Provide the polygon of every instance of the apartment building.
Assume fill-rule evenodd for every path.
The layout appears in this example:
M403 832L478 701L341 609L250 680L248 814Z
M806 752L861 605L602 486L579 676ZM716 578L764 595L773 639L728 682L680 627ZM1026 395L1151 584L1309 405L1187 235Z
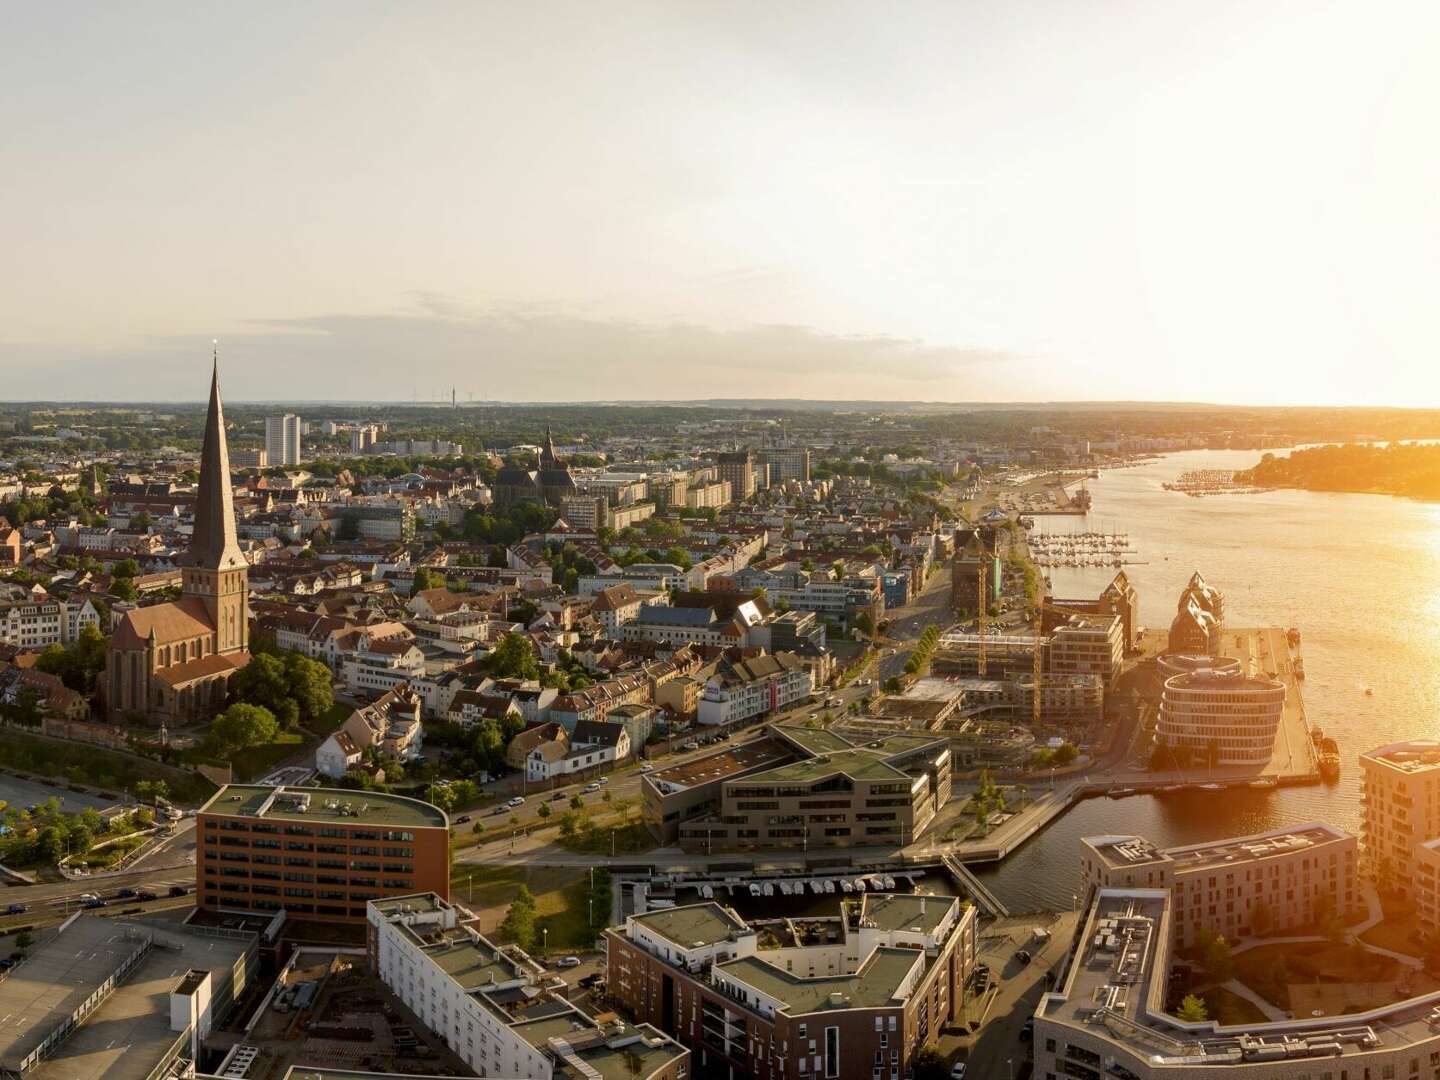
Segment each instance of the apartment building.
M739 660L722 660L706 683L697 703L697 722L703 725L725 725L741 723L781 710L808 699L814 688L811 670L794 653L782 652Z
M1097 674L1107 688L1112 687L1120 674L1124 653L1124 624L1120 615L1071 615L1050 634L1047 670L1060 674Z
M76 602L46 595L13 602L0 602L0 643L25 648L41 648L53 644L69 644L77 639L82 629L88 625L99 627L99 615L88 597Z
M811 451L807 448L795 448L784 447L762 449L756 453L757 461L769 467L770 485L776 485L791 481L806 483L811 482Z
M658 1027L692 1049L697 1074L776 1080L896 1080L909 1075L916 1052L938 1042L944 1025L961 1020L965 981L976 960L976 912L954 897L867 894L838 918L806 920L819 943L803 944L781 919L764 925L767 935L779 937L780 947L760 949L758 933L732 910L712 902L635 914L605 933L610 993L628 1014Z
M402 682L372 703L357 707L345 721L315 749L316 770L323 776L336 780L362 761L365 750L372 749L378 754L403 762L412 760L423 746L422 703L420 696Z
M1391 1080L1440 1078L1440 1037L1433 994L1404 999L1364 1011L1333 1015L1322 1011L1267 1022L1226 1025L1212 1019L1190 1023L1164 1010L1175 945L1171 929L1176 903L1168 889L1119 887L1098 889L1088 907L1059 987L1043 996L1034 1014L1032 1075L1043 1080L1122 1078L1129 1080L1202 1080L1207 1077L1243 1076L1249 1080Z
M412 1012L479 1076L544 1080L687 1080L690 1052L648 1024L603 1023L572 1006L558 991L565 985L516 946L496 946L480 934L472 914L432 892L374 901L367 905L367 947L372 969Z
M1419 899L1422 866L1430 866L1429 882L1434 882L1434 850L1423 846L1440 837L1440 740L1412 740L1383 746L1359 755L1362 772L1362 815L1361 838L1367 875L1372 877L1380 889ZM1426 893L1433 896L1435 885L1427 883Z
M1183 749L1196 762L1212 761L1217 765L1264 766L1271 758L1286 699L1285 683L1275 679L1202 668L1170 677L1164 683L1156 726L1156 743L1175 749Z
M293 918L312 916L332 921L364 922L369 900L424 891L449 896L449 822L444 812L425 802L393 795L341 789L226 785L196 812L196 905L206 911L276 912L283 908Z
M687 644L726 647L751 644L751 631L764 623L764 617L752 600L738 605L733 612L723 615L714 607L672 607L655 604L643 606L635 616L620 627L620 638L629 641L652 641L680 645Z
M267 417L265 421L265 449L268 462L270 466L286 466L299 464L301 459L301 443L302 425L300 416L292 414L286 414L278 417Z
M341 677L348 693L376 696L387 692L404 682L419 682L425 674L425 663L423 651L408 637L388 637L379 640L367 633L362 633L353 651L343 656L340 668Z
M698 481L690 485L685 494L685 505L691 509L722 509L732 501L732 485L727 479L717 481Z
M1103 836L1082 838L1082 880L1085 891L1107 888L1152 888L1168 890L1172 900L1172 929L1177 947L1193 946L1204 929L1230 939L1309 926L1330 915L1343 915L1358 904L1358 847L1354 836L1321 822L1309 823L1216 842L1159 849L1140 836Z
M756 462L749 450L723 452L717 455L716 475L719 481L729 483L733 501L743 501L753 497L757 489Z

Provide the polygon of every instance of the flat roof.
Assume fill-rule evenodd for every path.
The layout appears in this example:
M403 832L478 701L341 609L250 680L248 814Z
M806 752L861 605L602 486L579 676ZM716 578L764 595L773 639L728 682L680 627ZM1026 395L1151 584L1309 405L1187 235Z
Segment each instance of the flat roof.
M896 996L916 965L925 963L924 952L914 949L881 947L871 952L855 974L804 978L784 971L755 956L739 958L720 965L715 969L785 1004L791 1015L837 1009L881 1007L899 1003Z
M632 917L635 922L644 926L677 945L686 949L728 941L735 935L751 932L748 925L729 909L717 903L710 902L652 911Z
M840 752L832 752L816 757L779 766L747 779L758 782L810 781L841 773L857 780L880 780L891 779L909 781L910 777L905 772L885 761L886 755L879 751L850 749Z
M1360 754L1362 763L1368 760L1405 772L1421 772L1440 767L1440 740L1411 740L1389 744Z
M1151 994L1160 1000L1168 970L1170 895L1165 889L1102 889L1097 893L1080 931L1075 958L1060 989L1042 997L1036 1016L1043 1020L1082 1029L1155 1068L1168 1067L1180 1072L1204 1067L1219 1070L1257 1062L1288 1062L1298 1071L1332 1061L1360 1061L1369 1053L1433 1046L1435 1034L1432 1018L1440 1002L1440 991L1357 1012L1227 1026L1211 1021L1188 1024L1171 1015L1150 1011Z
M649 773L646 779L658 787L662 784L679 789L687 789L735 776L792 760L795 756L794 750L778 740L767 737L732 746L728 746L713 753Z
M2 1030L6 1035L21 1027L28 1047L18 1057L28 1054L97 987L90 982L96 972L114 962L99 979L107 979L130 943L125 935L135 933L134 944L150 934L175 947L154 947L126 980L46 1059L25 1075L36 1080L145 1080L180 1034L171 1030L167 996L195 969L227 975L251 943L242 940L189 933L181 929L84 915L35 951L0 984L0 1016L7 1016ZM7 1067L19 1045L13 1040L3 1056Z
M1312 822L1290 827L1221 840L1161 849L1142 837L1127 835L1086 836L1082 841L1103 858L1111 868L1122 869L1172 862L1178 871L1260 860L1295 853L1325 844L1352 841L1351 835L1322 822Z
M368 825L448 828L448 817L439 808L419 800L389 794L341 789L232 784L222 787L197 813L266 820L283 820ZM303 812L300 808L302 798L309 798Z
M917 929L925 933L933 932L960 901L955 896L931 896L912 894L866 894L862 899L860 916L862 923L874 923L878 929L890 931Z

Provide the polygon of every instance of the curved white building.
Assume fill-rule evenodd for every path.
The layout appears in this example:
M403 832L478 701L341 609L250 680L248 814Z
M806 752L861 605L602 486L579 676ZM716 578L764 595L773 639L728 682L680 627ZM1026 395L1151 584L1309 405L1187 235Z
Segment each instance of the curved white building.
M1171 676L1164 684L1156 730L1157 741L1172 748L1185 746L1196 760L1206 760L1214 746L1216 765L1264 765L1270 758L1285 701L1285 685L1280 681L1209 669Z

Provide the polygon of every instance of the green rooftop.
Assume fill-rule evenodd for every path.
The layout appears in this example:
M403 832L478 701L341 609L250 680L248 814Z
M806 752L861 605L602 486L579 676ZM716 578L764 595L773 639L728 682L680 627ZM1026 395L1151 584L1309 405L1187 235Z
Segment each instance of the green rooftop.
M798 725L777 725L775 729L785 737L813 754L821 754L852 749L852 743L837 734L825 729L810 728Z
M394 795L352 790L302 787L272 787L265 785L228 785L223 787L200 809L199 813L265 820L282 820L360 825L448 828L448 818L439 808L419 800Z
M748 925L718 903L711 902L666 909L659 909L634 917L634 921L648 928L684 949L727 941L736 933L749 933Z
M883 1007L897 1003L896 995L916 964L924 964L924 954L918 950L882 947L876 949L853 975L802 978L782 970L756 957L744 957L717 966L716 970L784 1004L791 1016L834 1009Z
M780 766L735 782L739 783L810 782L838 774L843 774L857 780L881 781L886 780L910 781L907 774L886 762L883 755L875 751L850 749L845 751L824 753L817 757Z

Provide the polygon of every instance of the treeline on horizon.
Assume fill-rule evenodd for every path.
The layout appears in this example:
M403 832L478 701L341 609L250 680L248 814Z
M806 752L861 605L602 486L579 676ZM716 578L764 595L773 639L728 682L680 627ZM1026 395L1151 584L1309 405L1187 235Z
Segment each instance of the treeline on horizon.
M1388 445L1358 444L1329 445L1293 451L1282 458L1268 452L1254 468L1236 476L1237 481L1263 487L1285 487L1321 491L1381 493L1428 499L1440 499L1440 444L1392 443Z

